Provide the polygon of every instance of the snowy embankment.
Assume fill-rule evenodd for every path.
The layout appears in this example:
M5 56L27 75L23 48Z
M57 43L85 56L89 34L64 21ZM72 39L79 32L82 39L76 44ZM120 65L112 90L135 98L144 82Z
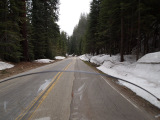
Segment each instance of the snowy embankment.
M49 63L54 62L54 60L46 59L37 59L39 60L35 60L35 62L40 63Z
M88 54L86 54L84 55L79 56L80 59L84 61L90 61L91 57L94 57Z
M63 56L56 56L55 59L60 60L62 60L66 58Z
M152 93L157 97L160 98L160 52L155 52L157 53L151 53L144 56L136 62L136 56L132 55L125 55L124 58L125 61L123 62L119 62L120 60L120 56L118 55L110 57L109 55L96 55L98 56L84 55L80 56L80 60L81 59L85 61L89 61L98 65L100 66L96 68L107 74L112 76L120 78L135 84L147 90ZM123 82L119 80L119 83L127 87L133 91L138 95L145 99L154 105L160 108L160 101L159 101L152 96L146 92L140 89L139 88L125 82Z
M35 62L40 63L50 63L54 62L54 60L46 59L37 59L39 60L35 60ZM56 56L55 59L60 60L62 60L66 58L62 56L61 56Z
M14 65L4 62L0 61L0 70L3 70L14 67Z

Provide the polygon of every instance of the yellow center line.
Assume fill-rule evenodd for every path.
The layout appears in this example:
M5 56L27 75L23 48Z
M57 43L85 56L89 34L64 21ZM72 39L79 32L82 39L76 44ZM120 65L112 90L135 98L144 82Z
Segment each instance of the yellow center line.
M49 86L55 81L53 80L57 78L56 77L61 73L59 72L58 72L55 77L53 78L51 82L48 86L48 87L46 88L34 99L22 112L16 119L17 120L22 118L26 113L36 102L40 97L46 90L47 89L48 89Z
M17 120L19 120L23 118L25 114L29 111L32 106L33 108L33 106L41 96L43 93L44 93L44 94L40 101L38 106L37 106L32 114L29 119L31 119L36 110L38 109L41 104L45 99L56 84L59 80L62 75L63 72L60 73L59 71L54 78L53 77L52 81L45 90L44 90L30 103L24 110L16 119ZM67 65L64 69L65 71L71 64L71 63ZM56 82L55 80L56 78ZM45 93L43 92L47 92Z

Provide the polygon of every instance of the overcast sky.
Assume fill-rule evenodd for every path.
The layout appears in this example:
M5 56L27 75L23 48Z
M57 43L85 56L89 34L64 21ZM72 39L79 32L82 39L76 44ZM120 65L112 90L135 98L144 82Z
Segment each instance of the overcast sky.
M61 30L62 30L66 32L67 32L68 35L72 35L74 27L77 25L80 17L81 13L89 13L90 9L90 2L93 0L60 0L60 4L59 19L58 23L60 26Z

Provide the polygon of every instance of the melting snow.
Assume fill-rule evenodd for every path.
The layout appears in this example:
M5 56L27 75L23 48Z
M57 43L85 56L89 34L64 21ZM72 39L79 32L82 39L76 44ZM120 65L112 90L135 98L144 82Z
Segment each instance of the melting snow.
M156 115L155 118L159 118L160 117L160 113L159 115Z
M37 59L39 60L35 60L35 62L40 63L49 63L54 62L54 60L46 59Z
M66 58L63 56L56 56L55 59L62 60Z
M79 56L80 59L84 61L89 61L92 56L87 54Z
M4 62L1 62L0 60L0 70L4 70L5 69L14 67L14 65Z
M87 61L89 61L98 65L100 66L96 68L98 69L109 75L113 76L126 80L142 87L149 91L159 98L160 98L160 52L155 52L157 53L150 53L146 55L140 59L136 62L136 56L132 55L125 55L124 58L125 61L123 62L119 62L120 60L120 55L116 55L111 57L108 55L101 55L93 56L89 58L87 56L89 55L83 55L79 57L81 59ZM133 91L138 95L142 97L147 100L154 105L160 108L160 102L156 99L147 93L132 85L127 83L123 82L120 81L121 84L124 85Z
M143 63L159 63L160 65L160 52L156 52L154 53L150 53L145 55L145 56L138 60L138 62Z

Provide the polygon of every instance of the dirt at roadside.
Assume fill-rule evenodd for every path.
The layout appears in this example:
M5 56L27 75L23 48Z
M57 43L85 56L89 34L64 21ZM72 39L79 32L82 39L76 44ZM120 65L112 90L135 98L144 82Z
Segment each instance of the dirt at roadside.
M3 70L0 70L0 79L4 79L4 78L12 76L26 71L36 68L46 65L51 64L60 60L55 60L54 62L50 63L43 63L29 62L22 62L14 64L15 66L12 68L7 69Z

